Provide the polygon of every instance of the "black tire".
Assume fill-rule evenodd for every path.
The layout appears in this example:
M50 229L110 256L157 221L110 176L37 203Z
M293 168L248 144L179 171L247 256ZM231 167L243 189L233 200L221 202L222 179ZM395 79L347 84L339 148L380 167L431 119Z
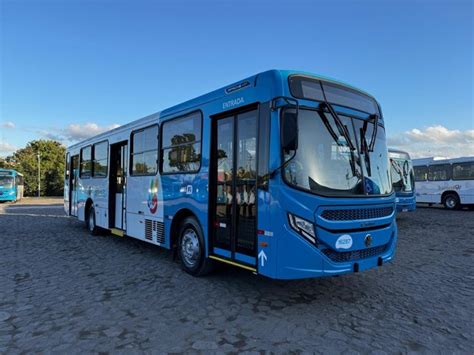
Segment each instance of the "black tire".
M445 208L451 210L455 210L460 208L460 203L458 195L454 193L448 193L444 198L443 203Z
M91 206L88 210L88 211L86 215L86 226L90 234L94 236L99 235L100 231L99 227L97 227L96 222L95 211L94 207Z
M194 276L203 276L209 273L213 268L213 261L205 256L205 247L202 229L201 228L197 220L193 217L188 217L182 221L179 230L178 249L178 253L183 270Z

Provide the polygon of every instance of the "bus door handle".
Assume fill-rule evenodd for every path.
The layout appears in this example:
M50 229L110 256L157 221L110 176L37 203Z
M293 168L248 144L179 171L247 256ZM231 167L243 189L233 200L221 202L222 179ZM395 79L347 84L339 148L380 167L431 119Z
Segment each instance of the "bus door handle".
M143 216L144 212L142 211L138 211L138 214L142 214Z

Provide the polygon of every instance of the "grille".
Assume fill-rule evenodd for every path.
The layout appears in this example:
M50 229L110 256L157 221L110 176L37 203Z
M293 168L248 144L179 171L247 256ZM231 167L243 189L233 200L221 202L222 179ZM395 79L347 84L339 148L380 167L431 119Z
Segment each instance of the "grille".
M323 210L321 217L327 220L341 221L370 219L384 217L391 215L393 212L393 207L382 207L378 208L352 209Z
M145 222L145 238L148 240L162 244L164 244L165 240L164 235L164 223L158 221L146 219Z
M388 244L384 245L370 248L354 251L342 252L338 252L331 249L324 249L322 252L334 262L346 262L356 260L364 259L372 257L377 256L387 250Z

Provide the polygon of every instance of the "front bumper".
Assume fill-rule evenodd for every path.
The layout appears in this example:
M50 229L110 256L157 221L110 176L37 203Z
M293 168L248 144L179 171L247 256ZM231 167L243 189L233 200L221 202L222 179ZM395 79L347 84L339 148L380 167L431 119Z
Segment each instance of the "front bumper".
M16 198L16 194L9 194L4 193L0 195L0 201L14 201Z
M415 211L416 209L416 200L415 196L406 197L400 196L396 198L396 206L397 212L408 212Z
M384 231L390 234L387 242L383 244L370 247L356 247L352 250L344 251L337 251L331 248L327 248L323 249L314 245L303 239L291 229L287 228L285 232L286 237L282 239L279 245L280 251L284 250L284 253L280 253L280 257L277 268L276 279L296 279L322 277L339 275L362 271L377 267L389 262L393 259L395 254L398 235L396 224L394 222L389 227L390 231Z

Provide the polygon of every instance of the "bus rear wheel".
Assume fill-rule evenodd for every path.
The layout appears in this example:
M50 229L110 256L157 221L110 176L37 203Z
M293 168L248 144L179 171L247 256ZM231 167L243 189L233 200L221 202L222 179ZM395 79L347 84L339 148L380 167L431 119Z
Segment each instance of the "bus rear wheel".
M452 193L451 194L447 194L444 199L443 203L445 207L446 208L452 210L458 209L460 206L459 198L456 194Z
M86 226L88 230L91 235L95 236L99 234L99 229L96 224L96 220L94 207L90 207L90 208L88 211L86 218Z
M194 276L203 276L209 273L212 269L212 260L206 257L205 252L205 247L203 235L201 228L197 220L192 217L185 218L181 224L179 232L178 251L182 268L188 273Z

